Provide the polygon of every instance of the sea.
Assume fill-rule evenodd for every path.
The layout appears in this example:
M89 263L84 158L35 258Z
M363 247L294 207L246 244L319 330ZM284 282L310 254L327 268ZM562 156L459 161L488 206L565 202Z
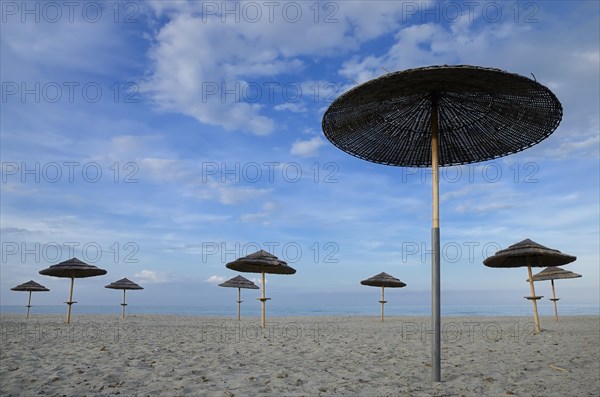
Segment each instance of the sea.
M380 305L373 305L317 308L287 307L270 307L267 303L267 315L281 317L310 316L347 316L358 315L362 316L380 315ZM532 316L532 307L529 303L518 305L442 305L441 310L442 316L486 317L499 316ZM147 314L193 316L232 316L237 315L237 306L234 302L230 308L217 308L206 306L145 306L127 305L127 315L138 314ZM431 316L431 306L398 306L386 305L384 313L388 316ZM600 304L559 304L558 309L559 316L572 315L600 315ZM117 305L109 306L75 305L72 310L74 314L121 314L121 307ZM31 314L66 314L66 305L38 305L31 308ZM25 313L26 309L24 306L0 306L0 314L7 313ZM261 316L260 308L252 307L241 306L242 316ZM554 310L552 305L537 305L540 316L554 316Z

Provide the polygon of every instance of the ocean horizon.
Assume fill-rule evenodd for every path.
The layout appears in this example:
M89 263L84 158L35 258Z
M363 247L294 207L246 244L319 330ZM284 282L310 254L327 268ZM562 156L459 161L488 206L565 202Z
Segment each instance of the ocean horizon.
M317 308L279 307L267 308L267 316L284 317L307 316L342 316L355 315L368 316L380 316L380 305L365 305L363 306ZM193 316L232 316L237 315L237 306L233 305L229 308L200 306L168 306L128 305L126 315L147 314ZM480 316L484 317L499 316L532 316L532 305L442 305L441 310L443 316ZM430 316L431 312L430 306L385 306L385 316ZM600 315L600 305L594 304L563 304L558 307L558 315ZM72 310L72 315L83 314L121 314L121 307L113 305L75 305ZM36 305L31 308L30 315L41 314L57 314L61 315L66 313L66 305ZM0 314L14 314L25 313L26 307L17 305L2 305L0 309ZM257 316L261 315L260 307L245 307L242 304L241 313L243 317ZM540 316L554 316L554 310L551 305L537 305Z

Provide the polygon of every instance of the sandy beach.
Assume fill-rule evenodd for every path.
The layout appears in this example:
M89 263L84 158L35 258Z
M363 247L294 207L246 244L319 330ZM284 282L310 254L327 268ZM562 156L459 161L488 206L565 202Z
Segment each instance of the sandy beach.
M402 396L595 396L600 395L600 318L596 316L563 316L558 323L551 317L541 317L543 333L535 335L532 318L526 317L443 317L442 348L442 383L431 383L430 322L429 317L389 317L382 324L377 317L353 317L345 316L268 318L266 330L261 330L258 318L245 318L240 322L231 318L170 316L166 315L132 315L121 321L117 315L75 315L68 327L60 315L34 315L26 322L23 315L1 314L0 389L2 396L65 395L190 396L315 396L319 395Z

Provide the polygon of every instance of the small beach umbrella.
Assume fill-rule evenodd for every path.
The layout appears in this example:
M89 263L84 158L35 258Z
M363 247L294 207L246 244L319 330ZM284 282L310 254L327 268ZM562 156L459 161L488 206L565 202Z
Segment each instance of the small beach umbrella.
M562 106L553 93L546 87L534 80L498 69L461 65L452 66L445 65L410 69L387 74L357 86L339 96L329 107L323 117L322 126L324 134L335 146L356 157L379 164L406 167L432 167L432 227L431 231L432 249L432 327L434 331L432 346L432 372L434 381L441 382L441 327L440 260L439 183L439 167L474 163L494 159L524 150L542 141L555 131L562 117Z
M406 284L394 277L384 272L382 272L372 277L367 279L360 282L363 285L381 287L381 300L379 301L381 304L381 321L384 322L384 304L388 302L386 300L385 302L384 291L385 287L392 288L401 288L406 286Z
M97 276L107 274L106 270L85 263L76 258L73 258L55 265L53 265L46 269L39 271L40 274L49 276L65 278L71 278L69 301L65 302L68 306L67 317L67 324L70 323L71 305L78 302L73 301L73 296L74 278L84 278Z
M262 294L260 300L262 304L262 309L261 324L264 329L266 325L265 314L265 302L271 298L265 298L265 274L281 274L288 275L296 273L296 270L289 266L286 262L281 260L275 256L261 249L254 253L238 259L232 262L227 263L226 267L232 270L243 272L257 273L261 273L262 277Z
M252 289L260 289L253 282L240 275L239 275L219 285L221 287L227 287L238 288L238 301L237 299L238 307L238 321L242 320L241 319L241 302L242 304L241 295L241 288Z
M532 301L536 331L537 333L541 332L541 328L537 308L537 301L543 296L536 296L535 291L531 267L550 267L564 265L572 262L576 260L575 256L564 254L557 250L546 247L529 239L526 239L499 251L494 255L487 258L483 261L485 266L496 268L504 268L527 267L528 272L531 296L525 298Z
M552 289L552 298L550 298L554 305L555 320L558 321L557 306L557 302L560 298L556 298L555 292L554 279L563 279L578 278L582 277L581 275L558 267L549 267L534 275L533 276L533 282L539 281L550 280ZM525 280L529 282L529 279Z
M121 303L122 309L122 319L126 318L125 317L125 306L127 306L126 301L126 290L142 290L142 287L126 278L124 278L105 286L105 288L116 289L123 289L123 302Z
M29 291L29 298L27 308L26 319L28 319L31 305L31 296L32 292L45 292L50 290L43 286L32 280L28 281L28 282L18 285L15 287L11 288L11 290L16 291Z

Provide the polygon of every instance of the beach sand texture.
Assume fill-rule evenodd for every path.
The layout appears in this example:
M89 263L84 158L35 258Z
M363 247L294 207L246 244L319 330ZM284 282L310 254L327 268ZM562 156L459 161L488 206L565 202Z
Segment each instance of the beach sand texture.
M541 317L543 333L535 335L533 320L528 317L443 317L442 322L442 383L431 382L431 330L429 317L386 317L385 323L381 323L378 316L287 317L269 318L264 332L259 328L259 318L243 318L240 323L234 318L155 315L131 315L123 321L117 315L75 315L69 327L59 315L33 315L27 322L22 315L1 314L0 391L1 396L67 395L106 396L110 395L133 396L314 396L325 395L356 396L600 396L600 316L563 316L558 323L551 317Z

